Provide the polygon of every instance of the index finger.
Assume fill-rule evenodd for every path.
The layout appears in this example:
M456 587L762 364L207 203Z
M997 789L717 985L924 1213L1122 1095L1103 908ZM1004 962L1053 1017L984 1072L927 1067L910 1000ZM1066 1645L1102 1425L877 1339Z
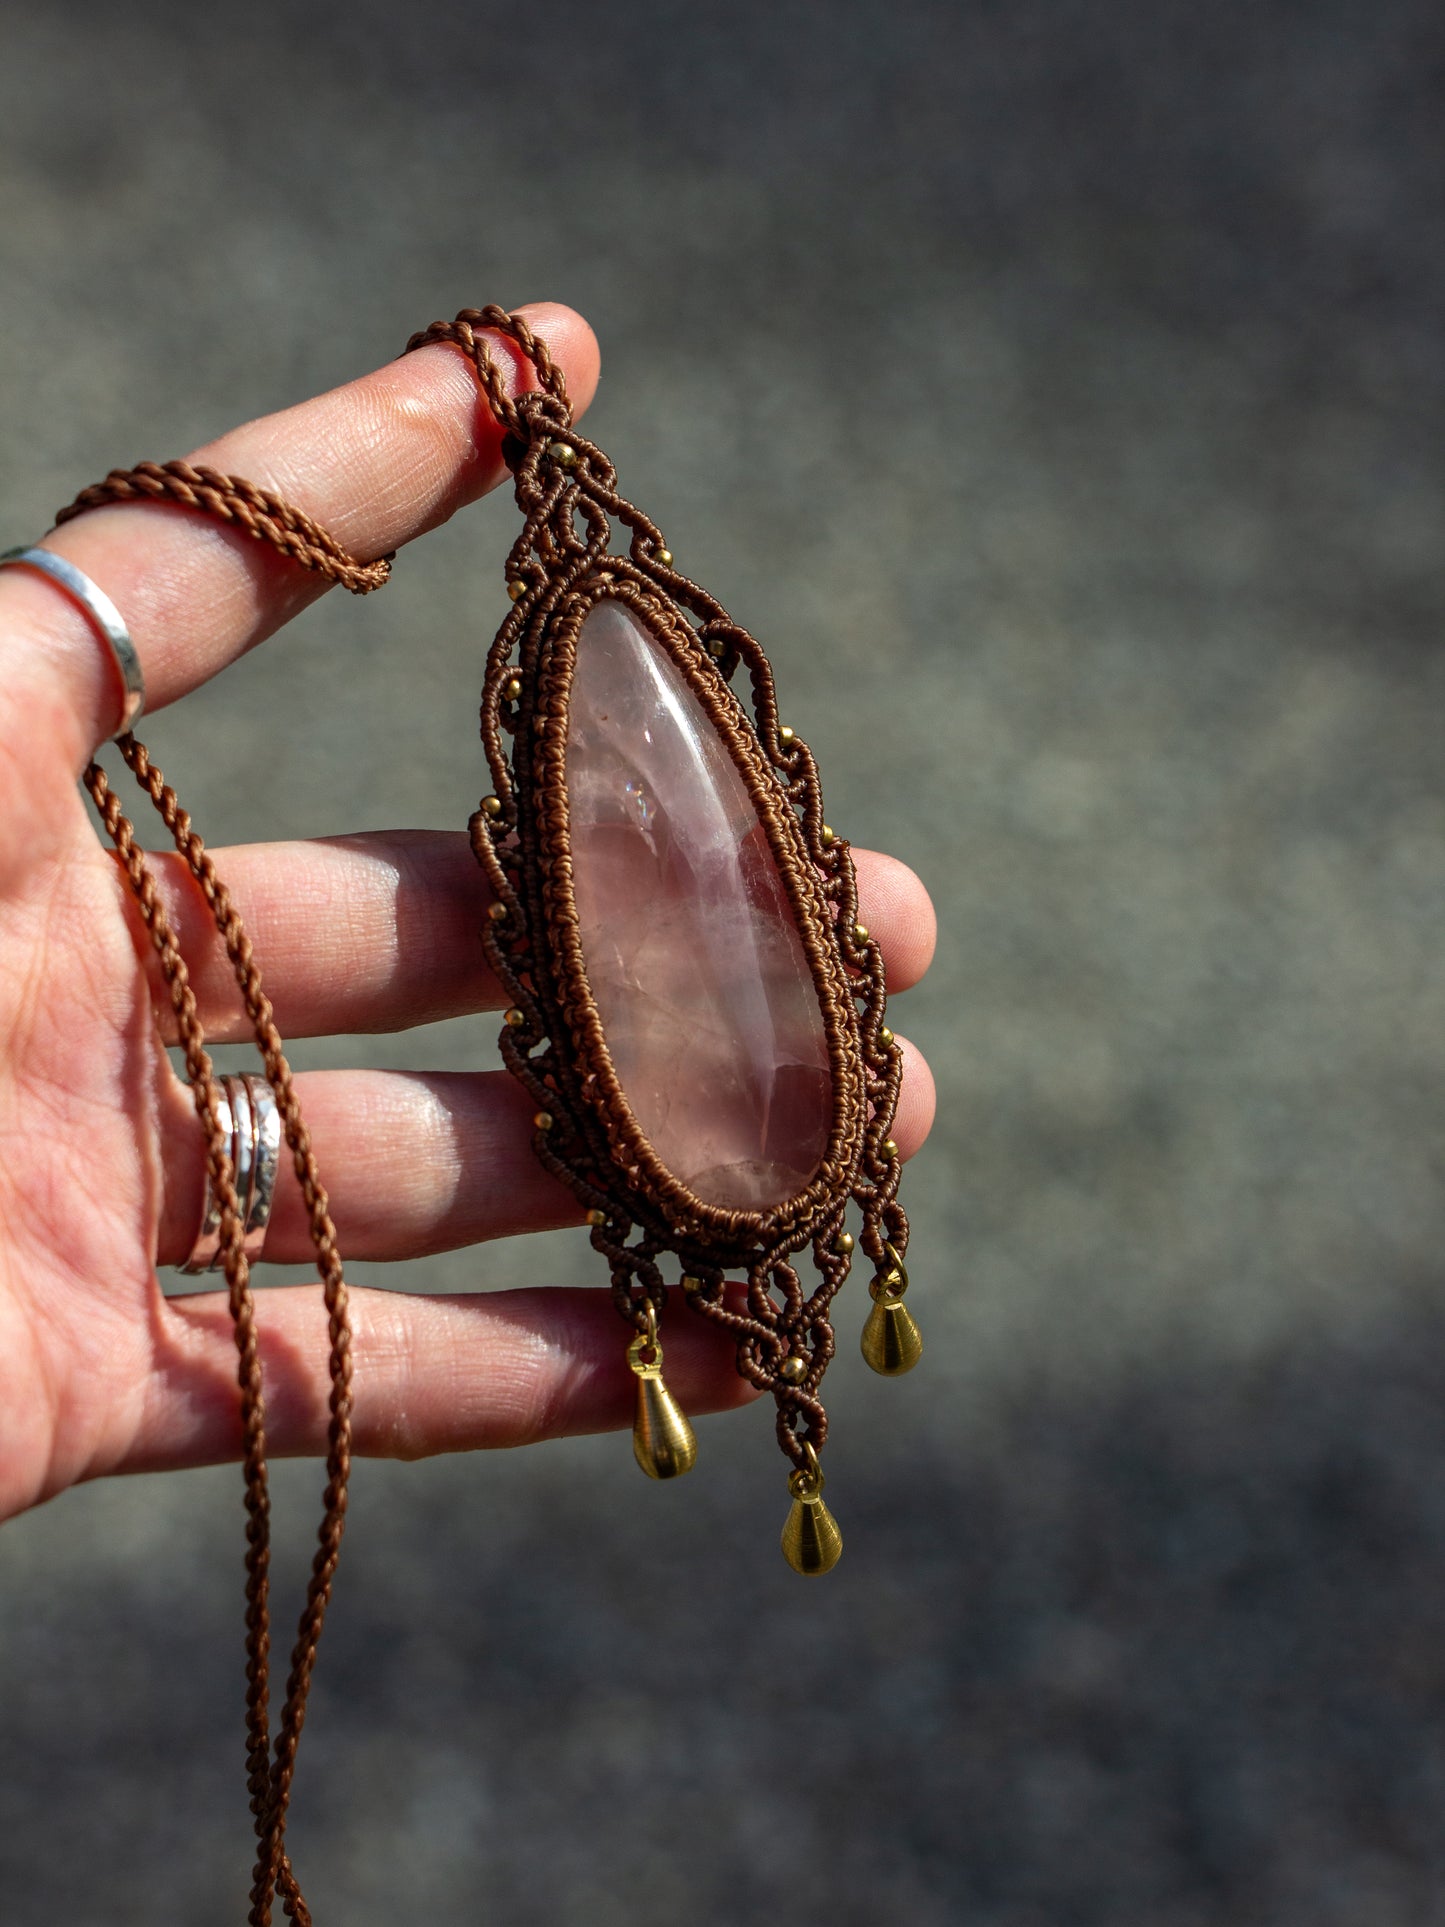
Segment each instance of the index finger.
M501 429L488 409L470 362L450 345L432 345L312 400L248 423L189 456L190 462L241 475L305 511L362 561L384 555L431 528L505 478ZM48 535L44 545L73 562L108 594L122 613L145 669L148 712L163 707L214 676L325 591L325 581L237 529L171 503L125 502L96 508ZM85 617L44 578L16 569L0 572L0 614L30 642L26 663L60 679L75 718L79 764L115 725L116 697L109 660ZM575 414L581 415L595 391L600 360L594 335L583 317L557 304L538 304L520 310L561 367ZM498 365L511 372L515 392L536 385L532 370L509 340L484 331Z

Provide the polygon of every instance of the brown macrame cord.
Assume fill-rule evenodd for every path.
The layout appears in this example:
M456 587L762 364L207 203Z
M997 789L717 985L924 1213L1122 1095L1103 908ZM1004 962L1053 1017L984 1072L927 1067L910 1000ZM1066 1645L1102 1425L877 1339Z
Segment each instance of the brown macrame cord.
M284 1845L287 1812L306 1704L344 1528L351 1455L352 1365L346 1286L326 1193L249 937L208 852L176 796L133 733L117 738L117 748L161 816L208 905L229 957L276 1100L305 1205L329 1322L329 1402L324 1509L273 1747L270 1729L270 1514L263 1392L252 1291L235 1176L218 1110L220 1095L185 963L164 911L153 874L103 767L92 761L83 778L115 846L162 967L208 1152L209 1178L221 1207L221 1253L238 1353L247 1534L245 1599L247 1779L258 1844L250 1898L249 1927L268 1927L276 1893L288 1918L305 1927L312 1922ZM358 595L384 585L392 558L361 563L305 514L240 478L176 462L113 472L59 513L57 525L102 503L141 499L164 500L211 514Z

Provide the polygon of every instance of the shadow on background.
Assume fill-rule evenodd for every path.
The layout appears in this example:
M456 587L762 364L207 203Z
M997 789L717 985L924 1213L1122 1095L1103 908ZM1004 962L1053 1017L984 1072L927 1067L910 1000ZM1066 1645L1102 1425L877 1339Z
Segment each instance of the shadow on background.
M598 326L605 377L590 425L682 560L766 640L840 827L915 864L940 900L940 964L897 1013L938 1071L940 1127L907 1179L925 1367L900 1386L871 1381L855 1355L860 1303L841 1308L828 1479L849 1550L826 1583L797 1582L775 1549L787 1495L764 1413L702 1423L699 1470L677 1489L645 1487L624 1438L415 1466L363 1466L302 1758L292 1843L320 1921L940 1923L1003 1927L1413 1927L1445 1916L1442 1810L1445 941L1439 562L1442 499L1437 11L1413 0L1383 5L839 6L416 8L325 0L309 8L12 7L0 80L2 526L16 542L110 463L165 456L381 361L430 318L484 300L568 299ZM0 1892L14 1924L239 1919L247 1862L242 1772L239 1475L226 1470L77 1491L0 1533ZM322 606L146 732L211 842L467 821L481 782L474 705L514 513L497 499L415 545L383 598ZM584 1241L561 1233L357 1278L447 1290L596 1279ZM398 1038L310 1041L298 1063L491 1067L492 1021L461 1020ZM287 1541L278 1617L298 1598L320 1475L299 1465L276 1478Z

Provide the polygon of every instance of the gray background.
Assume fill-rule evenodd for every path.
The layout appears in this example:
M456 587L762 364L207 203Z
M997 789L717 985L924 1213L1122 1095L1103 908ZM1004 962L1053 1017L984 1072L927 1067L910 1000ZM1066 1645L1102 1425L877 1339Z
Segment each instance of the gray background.
M681 1488L646 1488L621 1437L415 1466L364 1465L303 1752L292 1841L320 1922L731 1923L1409 1927L1445 1919L1445 1134L1445 785L1442 781L1440 38L1428 0L989 5L477 6L52 6L11 0L0 62L0 528L16 541L108 464L164 455L377 364L427 319L485 299L565 298L598 326L606 371L591 425L681 554L772 646L791 715L821 755L833 822L912 861L938 894L941 959L898 1018L937 1067L941 1123L907 1179L926 1367L901 1386L870 1379L844 1325L828 1471L850 1551L830 1581L805 1588L777 1556L783 1488L764 1410L702 1423L699 1470ZM240 1920L248 1854L240 1756L240 1480L230 1469L76 1491L0 1533L0 1903L10 1924ZM514 512L500 496L419 545L383 598L327 605L146 732L211 840L464 821L480 785L473 702ZM386 1277L418 1289L593 1278L588 1252L570 1234L461 1254ZM489 1064L489 1021L297 1048L300 1063ZM320 1486L314 1465L279 1468L284 1619L297 1596Z

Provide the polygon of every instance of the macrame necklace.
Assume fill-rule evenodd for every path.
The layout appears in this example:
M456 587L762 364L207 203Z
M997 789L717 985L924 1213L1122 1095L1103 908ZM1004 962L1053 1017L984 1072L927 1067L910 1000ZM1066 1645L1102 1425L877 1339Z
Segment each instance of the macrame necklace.
M673 1256L688 1306L735 1336L739 1372L776 1399L778 1442L793 1466L782 1548L798 1572L820 1574L837 1562L842 1537L822 1497L827 1416L818 1392L835 1344L829 1309L851 1265L850 1202L862 1210L861 1247L875 1268L862 1351L875 1370L896 1375L917 1363L922 1343L905 1303L908 1221L897 1200L900 1155L892 1138L902 1054L888 1026L880 946L860 922L850 847L824 820L814 757L781 718L765 652L710 594L679 572L656 524L618 493L613 464L574 428L561 372L522 318L489 306L417 333L407 351L445 340L468 354L499 424L524 523L506 562L511 607L488 654L480 717L493 788L471 820L471 843L494 894L484 937L489 962L511 999L499 1045L508 1068L536 1100L535 1153L586 1207L594 1247L608 1260L618 1310L635 1331L626 1358L637 1378L634 1448L642 1469L658 1479L685 1474L695 1459L694 1435L663 1381L659 1327L668 1296L661 1260ZM478 328L510 336L536 371L538 389L511 396ZM631 533L626 556L610 551L614 524ZM819 1276L807 1290L799 1262L808 1251ZM745 673L751 710L731 687Z
M779 717L771 668L761 646L707 592L678 572L656 524L618 493L612 463L575 430L561 372L521 317L489 306L417 333L405 351L447 341L468 355L499 425L524 524L506 562L510 609L488 653L480 722L493 787L470 822L470 843L494 893L482 934L487 958L510 999L500 1039L503 1061L536 1101L534 1151L581 1202L631 1336L624 1357L636 1380L635 1457L651 1478L679 1477L695 1463L695 1436L662 1377L668 1260L689 1308L734 1336L739 1372L776 1400L778 1441L792 1465L782 1550L799 1573L822 1574L838 1561L842 1536L822 1497L827 1417L818 1389L835 1346L830 1310L855 1251L845 1214L855 1204L873 1274L861 1350L875 1371L896 1376L918 1363L922 1341L905 1303L908 1222L897 1200L899 1157L892 1133L902 1056L889 1028L880 948L860 921L850 846L825 823L812 753ZM307 1699L344 1529L351 1456L352 1354L345 1279L329 1206L250 940L202 839L144 746L128 729L115 740L207 901L240 987L302 1192L329 1324L330 1391L323 1515L276 1735L270 1732L269 1502L263 1389L241 1208L219 1090L185 963L133 828L98 761L84 773L168 983L219 1212L219 1251L236 1337L246 1500L247 1773L257 1844L248 1923L268 1927L275 1895L298 1927L312 1920L285 1848L286 1819ZM141 463L81 492L56 523L111 501L158 500L218 518L356 594L384 586L392 557L360 562L300 510L246 480L180 462ZM479 329L509 337L535 371L539 388L513 397ZM631 533L626 556L610 552L614 523ZM818 1280L806 1290L800 1266L808 1251ZM744 673L749 705L731 687Z

